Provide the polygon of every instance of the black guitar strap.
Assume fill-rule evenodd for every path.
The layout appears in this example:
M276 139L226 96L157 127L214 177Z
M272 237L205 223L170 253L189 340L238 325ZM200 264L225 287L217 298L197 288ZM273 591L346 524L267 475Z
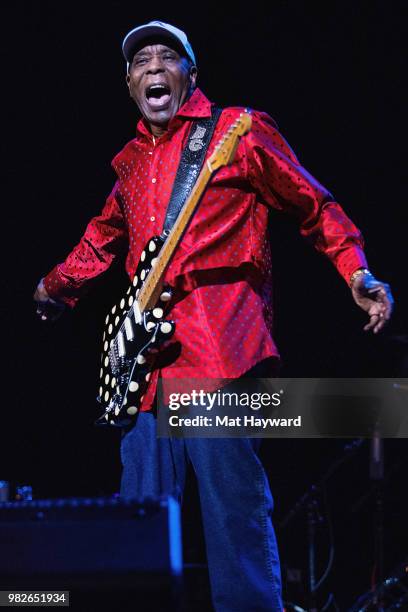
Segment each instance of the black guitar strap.
M182 207L190 194L202 168L207 150L222 109L215 107L212 110L212 116L208 118L204 118L200 120L195 120L190 131L187 143L182 153L171 195L168 205L164 222L162 236L166 237L170 231L174 224Z

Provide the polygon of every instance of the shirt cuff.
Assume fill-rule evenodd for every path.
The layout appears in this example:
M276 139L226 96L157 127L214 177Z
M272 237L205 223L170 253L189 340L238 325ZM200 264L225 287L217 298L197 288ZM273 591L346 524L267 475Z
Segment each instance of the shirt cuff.
M349 286L350 276L359 268L368 268L367 261L363 250L358 247L354 247L353 249L349 249L340 254L337 259L335 264L337 269L340 274L344 279Z
M45 276L43 280L44 286L49 296L57 301L63 302L73 309L79 298L77 295L74 295L74 291L67 281L60 273L59 264L53 268L50 273Z

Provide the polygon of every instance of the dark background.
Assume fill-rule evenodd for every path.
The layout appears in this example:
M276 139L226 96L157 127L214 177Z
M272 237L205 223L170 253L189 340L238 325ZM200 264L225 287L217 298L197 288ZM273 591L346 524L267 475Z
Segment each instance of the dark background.
M369 265L377 276L391 284L397 302L393 321L381 337L367 336L362 330L366 317L353 304L346 284L326 260L311 249L299 236L295 225L275 215L270 219L275 283L275 336L283 357L283 376L407 376L406 265L405 139L402 133L405 115L402 99L403 31L403 2L311 2L281 1L222 4L165 3L144 8L141 3L112 1L99 2L16 2L3 9L3 124L1 144L3 153L3 298L2 303L3 355L2 416L0 424L0 478L16 483L31 483L36 497L108 495L117 491L120 472L117 431L95 429L99 345L104 313L127 282L121 264L107 274L84 301L55 325L42 324L36 318L31 296L40 277L62 260L77 241L91 216L99 212L115 178L109 161L134 135L137 111L127 92L121 41L130 28L155 18L167 21L185 29L196 53L200 88L219 105L247 105L270 113L306 168L333 193L364 234ZM368 467L369 445L367 441L333 477L327 491L336 544L335 565L320 595L321 603L332 590L342 610L369 587L373 563L373 495L356 508L355 503L369 493ZM265 443L262 452L276 502L275 521L278 525L300 495L341 455L347 440L278 440ZM407 554L406 440L385 441L387 483L385 489L386 533L386 568L389 572ZM278 529L283 564L306 571L305 513L300 513L287 529ZM197 535L198 501L193 484L188 491L192 501L185 510L186 558L190 563L204 561L203 543ZM319 562L323 568L327 554L327 520L319 531ZM287 597L303 601L292 584Z

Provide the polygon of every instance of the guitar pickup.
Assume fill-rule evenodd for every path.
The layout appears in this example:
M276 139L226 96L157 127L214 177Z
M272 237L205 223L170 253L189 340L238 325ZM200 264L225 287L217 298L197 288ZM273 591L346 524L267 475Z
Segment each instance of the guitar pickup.
M119 356L116 344L114 343L108 353L110 365L112 372L115 376L118 374L119 370Z
M131 318L126 317L125 320L124 325L125 329L126 339L131 342L134 338L134 332L131 320L129 319Z

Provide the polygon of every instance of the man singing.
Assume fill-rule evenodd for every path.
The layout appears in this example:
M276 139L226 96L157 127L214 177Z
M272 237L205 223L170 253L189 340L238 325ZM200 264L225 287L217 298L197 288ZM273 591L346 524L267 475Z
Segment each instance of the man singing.
M182 496L187 462L191 461L198 481L213 601L216 612L282 611L279 559L271 518L272 498L268 482L257 453L260 440L248 438L207 438L165 439L156 437L156 418L154 407L158 378L236 379L248 376L273 376L280 357L272 337L271 258L267 226L269 210L277 209L297 219L301 234L330 259L351 290L352 298L370 317L364 329L379 332L391 315L392 299L388 285L377 281L368 269L361 234L330 193L304 169L270 117L262 112L252 111L252 129L240 141L233 163L214 174L165 274L165 283L172 288L173 296L168 315L177 325L164 359L158 359L134 425L123 430L121 449L123 468L121 495L143 497L169 493ZM108 269L125 244L129 245L125 268L132 279L143 248L151 236L161 234L179 162L190 132L199 120L211 117L214 106L197 86L196 58L185 33L175 27L157 20L130 30L123 42L129 92L142 116L137 125L136 136L111 162L118 178L100 215L90 221L77 247L40 282L34 296L40 318L53 321L67 303L72 308L94 279ZM244 109L233 107L223 109L217 122L207 155Z

